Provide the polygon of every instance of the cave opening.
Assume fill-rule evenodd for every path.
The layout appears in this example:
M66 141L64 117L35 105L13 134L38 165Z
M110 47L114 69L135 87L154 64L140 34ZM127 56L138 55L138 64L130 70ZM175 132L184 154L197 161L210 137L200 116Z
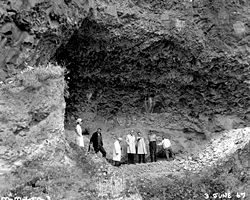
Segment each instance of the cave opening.
M83 23L81 29L77 30L66 45L58 50L56 56L56 60L60 63L66 63L68 71L66 78L69 89L69 96L66 100L67 104L66 115L70 115L77 111L78 107L74 105L79 105L83 112L88 111L95 112L100 115L115 115L125 113L136 113L145 112L145 99L150 101L151 97L158 98L155 104L157 113L165 110L168 106L164 100L164 90L171 90L179 88L178 84L173 84L179 72L170 70L182 64L179 60L178 49L175 50L173 42L169 41L163 41L156 43L151 46L141 50L138 47L142 41L137 41L127 38L114 38L108 30L87 19ZM168 82L172 82L171 87ZM150 110L150 112L155 112L155 110ZM160 58L165 56L165 59ZM170 51L172 53L167 55Z
M66 117L74 115L79 112L91 112L97 115L104 116L128 114L138 114L147 112L154 113L161 113L173 108L172 106L180 107L184 105L188 105L188 100L185 96L186 90L193 86L189 84L196 76L192 70L184 67L188 64L194 62L194 57L178 44L175 44L173 40L163 39L154 43L147 47L140 47L144 40L136 40L132 38L121 37L117 38L106 28L99 25L89 19L85 19L80 29L76 31L67 44L59 49L56 54L56 59L59 63L67 66L68 73L65 78L68 84L69 95L66 99ZM178 95L184 95L180 101L175 97ZM185 76L185 81L182 76ZM189 99L189 102L193 101Z
M86 18L79 29L73 34L68 43L58 49L55 55L55 60L60 64L66 67L68 72L65 78L67 82L69 95L66 98L66 110L65 119L67 124L73 121L84 112L86 116L91 115L93 121L98 116L107 119L113 116L143 115L153 113L166 113L185 114L193 118L199 119L201 114L211 118L214 114L223 113L231 113L240 108L247 107L248 103L246 93L248 86L238 79L237 74L242 73L243 66L237 68L237 65L234 67L222 58L218 59L213 59L212 62L201 62L199 55L199 46L192 48L180 39L172 36L157 39L149 43L147 37L135 38L128 37L127 35L116 35L106 27L91 20ZM241 88L238 95L228 98L229 94L235 93L235 85ZM240 94L242 94L243 101L236 101ZM230 71L235 69L239 70L234 75Z

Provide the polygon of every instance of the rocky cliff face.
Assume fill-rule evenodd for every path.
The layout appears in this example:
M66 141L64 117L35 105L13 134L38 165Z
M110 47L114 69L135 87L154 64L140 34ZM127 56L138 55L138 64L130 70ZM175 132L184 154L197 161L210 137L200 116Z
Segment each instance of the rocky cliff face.
M47 153L46 147L50 142L59 144L64 138L63 132L64 128L64 111L65 107L64 96L64 70L60 67L49 64L50 58L55 52L58 47L67 41L73 32L87 15L88 11L91 7L91 3L83 1L31 1L27 0L13 1L4 0L0 2L0 99L1 105L0 120L1 143L0 145L2 162L5 166L7 171L10 167L6 164L10 165L17 161L18 165L28 157L32 158L36 154L42 155L42 150L46 150L43 153L51 156L53 154Z
M106 3L102 1L96 1L96 10L91 18L84 20L81 27L72 37L67 45L58 49L56 60L68 63L70 95L66 112L70 115L79 109L105 115L121 115L125 113L136 114L143 112L161 113L166 112L180 112L202 121L205 115L206 123L213 121L216 114L225 115L238 115L242 120L249 121L249 77L249 1L203 1L118 1ZM75 106L76 101L79 107Z
M221 0L216 2L206 0L200 1L170 1L166 2L158 1L113 1L25 1L1 1L1 43L0 47L1 81L29 66L35 66L40 63L45 63L52 59L66 65L69 71L68 75L70 95L67 101L67 115L71 115L81 108L100 115L120 115L147 112L151 113L176 112L183 112L191 117L201 120L205 118L206 123L213 119L215 114L226 115L238 115L243 121L249 121L249 85L248 81L249 73L249 8L249 1L225 1Z
M94 0L2 0L0 4L0 143L1 164L7 172L13 166L20 166L26 160L39 160L33 165L28 164L26 174L35 174L36 170L43 172L36 185L25 180L21 188L29 187L29 196L36 189L44 195L50 192L59 195L63 191L58 191L57 180L65 169L56 173L54 168L49 187L54 189L48 190L43 184L50 179L50 172L45 170L53 164L57 166L73 161L65 157L65 149L69 148L64 139L63 129L65 104L63 95L65 86L64 75L66 79L69 93L66 100L66 114L68 119L83 115L90 121L99 116L114 117L118 125L129 126L139 120L142 126L146 124L151 126L179 128L183 133L196 133L208 136L210 132L219 132L226 129L248 126L250 119L249 106L250 102L249 77L250 47L250 3L246 0L192 0L188 1L178 0L163 1L159 0L118 0L114 1ZM64 178L74 185L79 174L77 170L73 172L68 171L64 173ZM80 183L71 191L78 195L86 185ZM21 169L18 173L19 180L29 178ZM67 68L66 76L61 67L51 63L56 62ZM69 179L73 173L76 179ZM122 118L130 118L123 123ZM17 186L10 183L13 189ZM61 198L69 199L69 195ZM66 185L65 190L72 186Z
M64 91L65 85L63 68L49 63L51 55L55 52L56 48L65 42L71 35L82 19L86 16L89 5L82 1L28 1L24 0L16 1L0 1L0 111L0 176L1 188L0 195L4 195L2 189L6 187L9 189L14 185L11 179L10 184L12 185L7 185L8 178L1 176L19 167L38 160L40 165L60 166L65 164L65 153L66 145L64 133L64 114L65 110Z
M4 165L5 169L9 170L21 165L28 160L38 159L42 158L48 161L57 160L63 158L63 155L60 155L65 147L64 136L64 121L63 119L65 106L64 95L64 75L63 71L60 67L50 66L52 69L37 68L33 70L24 72L12 78L12 82L1 86L0 93L1 110L0 115L1 122L0 125L0 144L1 166ZM56 147L59 150L56 152Z
M84 1L49 1L37 0L33 1L29 0L25 0L11 1L5 0L0 3L0 56L1 54L0 61L0 81L3 81L20 70L24 69L28 66L35 66L39 64L48 62L51 56L59 46L69 39L72 33L77 27L82 19L86 16L89 8L91 7L90 4Z

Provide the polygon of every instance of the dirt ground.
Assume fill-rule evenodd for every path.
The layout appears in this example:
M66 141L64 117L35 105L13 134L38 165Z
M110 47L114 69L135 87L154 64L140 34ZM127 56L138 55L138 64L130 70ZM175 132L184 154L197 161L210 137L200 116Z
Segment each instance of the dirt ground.
M180 131L172 131L159 127L136 125L127 128L121 127L117 127L112 130L108 130L104 124L98 123L95 127L102 127L104 146L107 152L107 158L112 160L112 150L114 139L117 135L124 139L129 131L134 130L142 132L143 136L147 139L147 135L150 129L156 131L159 141L162 135L169 135L173 144L173 149L176 155L176 159L171 161L167 161L163 158L158 159L157 163L152 163L147 158L147 163L131 165L124 164L117 168L117 172L127 181L131 181L135 186L143 199L165 199L194 199L203 200L206 194L210 195L211 200L214 193L219 193L225 191L233 192L238 191L245 195L249 196L249 188L246 183L250 181L248 168L249 162L245 157L248 153L241 155L239 152L247 150L250 139L250 128L236 129L215 134L208 140L188 135ZM74 130L66 130L66 136L69 140L74 141ZM90 136L93 133L91 129L90 134L85 136L85 144L88 145ZM123 161L126 161L126 147L123 143ZM192 192L187 196L183 195L188 191ZM236 193L232 193L235 195L233 199L237 199ZM216 187L222 187L223 189L216 189ZM170 190L168 195L166 190ZM172 194L176 192L176 196ZM175 186L171 186L173 183ZM182 190L183 194L180 194Z
M112 159L112 154L113 144L116 137L122 137L123 139L122 145L123 153L123 162L126 157L126 148L125 139L127 134L132 130L136 132L141 132L143 137L146 139L147 152L149 153L148 138L149 132L152 131L156 133L157 137L157 143L161 142L163 136L167 136L171 139L172 147L174 152L177 156L181 156L185 154L195 153L200 151L202 146L207 142L205 134L196 135L198 134L194 131L195 132L184 133L182 128L179 129L175 128L171 130L171 125L168 127L160 126L156 123L152 124L141 123L141 121L131 123L130 125L124 126L125 125L118 126L120 125L113 126L108 123L104 121L98 120L100 121L91 122L87 125L82 125L84 130L87 126L89 131L89 135L84 135L85 144L87 145L89 144L89 140L92 134L96 131L98 127L102 128L102 131L104 147L107 152L107 158ZM75 133L74 126L72 123L71 126L65 130L66 137L70 141L75 142ZM162 146L158 146L158 151L162 150Z
M209 195L209 199L213 200L213 194L231 192L235 199L244 199L243 196L236 198L236 192L243 194L249 198L249 183L250 179L249 172L249 150L250 132L249 128L244 128L221 132L222 133L216 135L210 140L205 141L199 140L195 141L198 148L190 148L191 144L184 146L185 142L181 142L187 140L181 133L175 132L171 135L172 139L178 141L187 152L178 152L175 160L171 161L160 160L155 163L148 162L144 164L140 164L130 165L124 164L118 168L113 166L102 158L100 154L96 155L91 153L87 154L87 148L89 140L91 134L85 136L85 148L81 149L74 145L74 139L75 135L74 130L66 130L65 133L70 147L65 155L68 161L63 168L55 166L53 169L47 165L41 166L38 161L34 161L23 168L20 168L17 173L19 178L15 178L17 187L11 191L18 195L21 191L23 195L27 193L34 194L44 195L44 186L47 194L56 199L74 200L77 199L134 200L164 200L168 199L173 200L204 200L205 195ZM145 135L150 128L137 126L124 129L117 128L111 132L107 131L100 123L96 127L103 127L104 146L108 153L108 158L111 158L112 146L115 134L124 137L132 128L141 131ZM9 187L5 179L0 180L5 187ZM157 129L158 133L162 133L162 129ZM32 185L33 180L36 180L33 187ZM37 166L39 170L39 174L37 174ZM113 196L108 196L111 192Z

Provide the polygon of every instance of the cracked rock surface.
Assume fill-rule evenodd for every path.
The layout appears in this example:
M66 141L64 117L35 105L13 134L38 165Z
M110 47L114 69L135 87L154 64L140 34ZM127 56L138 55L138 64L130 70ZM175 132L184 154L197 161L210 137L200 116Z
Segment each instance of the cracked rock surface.
M68 63L69 74L67 75L70 93L67 102L66 114L69 118L73 115L78 115L83 112L101 115L106 117L110 116L139 115L144 112L157 113L163 113L168 112L174 114L179 113L187 115L196 120L204 120L211 125L216 119L215 115L229 116L228 118L237 116L239 120L243 120L243 126L248 125L249 95L249 16L249 1L243 1L237 2L235 7L234 2L221 0L213 2L207 0L197 1L172 1L112 1L108 2L102 1L96 1L93 16L84 20L80 29L76 31L67 44L58 49L55 58L58 62ZM150 96L153 100L153 105L150 109L146 105ZM209 127L220 131L220 127Z
M249 191L249 141L250 107L249 67L250 59L250 2L246 0L167 0L109 0L1 0L0 5L0 182L0 188L6 194L14 195L43 196L50 194L52 199L98 199L102 195L107 199L162 199L167 192L169 199L202 199L205 193L212 194L220 191L245 192ZM169 129L178 131L187 137L211 141L196 154L191 154L186 158L181 156L172 162L161 162L130 166L124 166L117 170L101 158L86 154L86 149L79 149L66 140L64 129L64 117L68 126L79 116L84 119L84 127L95 129L94 122L103 122L107 135L117 129L129 129L139 123L141 127L147 126L149 130ZM104 185L112 182L116 172L125 175L126 182L114 182L117 194Z
M4 0L0 2L0 78L0 82L4 81L12 75L17 73L29 66L36 66L40 63L44 63L48 62L50 58L58 47L67 41L82 19L86 17L89 8L90 8L89 4L84 1L66 1L60 0L54 1L34 0L19 0L15 1L11 0Z

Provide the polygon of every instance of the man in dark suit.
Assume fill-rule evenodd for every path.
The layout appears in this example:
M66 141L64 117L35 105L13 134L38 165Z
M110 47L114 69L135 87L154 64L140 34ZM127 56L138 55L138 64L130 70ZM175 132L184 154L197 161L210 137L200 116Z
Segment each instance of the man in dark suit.
M93 144L93 146L95 153L98 153L100 151L102 153L103 157L106 157L106 152L104 148L103 147L103 143L102 139L101 128L98 128L96 132L94 133L93 134L90 139L89 147L88 151L90 151L90 145Z

